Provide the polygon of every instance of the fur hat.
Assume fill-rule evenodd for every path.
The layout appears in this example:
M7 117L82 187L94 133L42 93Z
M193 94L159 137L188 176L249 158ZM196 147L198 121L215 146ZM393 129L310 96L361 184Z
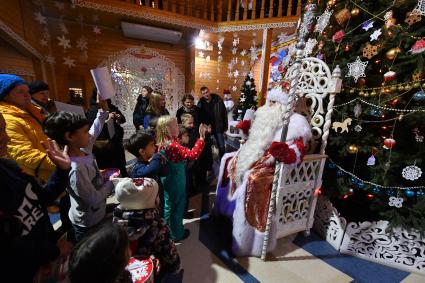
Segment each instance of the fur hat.
M32 95L38 92L43 91L49 90L48 84L42 81L37 80L30 83L29 84L29 89L30 87L29 93Z
M16 75L6 74L0 74L0 101L4 99L11 91L13 89L17 86L27 84L25 80L20 77Z
M277 102L283 105L284 105L287 103L288 99L288 93L279 86L278 86L274 88L273 88L267 92L267 100L268 102L272 101Z
M157 182L153 179L147 178L143 178L142 184L137 186L131 178L114 178L113 182L115 186L115 191L116 197L119 203L119 208L125 210L139 210L144 209L155 208L156 206L155 202L158 195L158 186Z

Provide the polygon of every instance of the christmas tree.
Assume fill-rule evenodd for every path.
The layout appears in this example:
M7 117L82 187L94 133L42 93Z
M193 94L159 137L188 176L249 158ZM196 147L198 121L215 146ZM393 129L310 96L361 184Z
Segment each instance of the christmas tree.
M238 104L233 113L234 114L233 116L235 120L242 120L245 114L246 110L251 109L256 109L257 103L257 93L255 89L255 81L253 77L249 74L245 77L245 79L241 87L241 91Z
M327 2L321 1L318 6L317 19L312 38L307 41L306 49L313 50L311 56L315 56L325 61L331 70L338 64L343 72L343 91L337 96L333 117L333 125L327 149L329 157L324 176L323 193L327 195L343 216L350 221L371 221L384 219L390 221L391 226L425 231L425 145L424 141L425 127L425 78L424 74L425 28L425 0L409 1L377 0L373 1L351 0L331 0Z

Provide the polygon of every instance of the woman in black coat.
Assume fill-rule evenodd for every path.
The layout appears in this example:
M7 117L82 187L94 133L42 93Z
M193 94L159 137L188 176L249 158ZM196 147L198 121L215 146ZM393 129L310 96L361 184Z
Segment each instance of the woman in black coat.
M133 123L136 129L136 131L141 128L141 125L143 128L144 121L144 117L146 113L146 110L149 104L149 97L153 90L151 87L147 86L143 86L140 94L137 99L137 103L133 112Z

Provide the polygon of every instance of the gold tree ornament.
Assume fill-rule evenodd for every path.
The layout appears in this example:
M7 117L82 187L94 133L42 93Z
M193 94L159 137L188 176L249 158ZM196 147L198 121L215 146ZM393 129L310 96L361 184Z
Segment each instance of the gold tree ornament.
M421 15L417 13L408 12L406 16L405 22L410 26L416 23L421 21Z
M374 45L371 45L369 42L368 44L367 42L366 47L364 47L362 53L363 51L363 57L370 59L376 55L378 54L378 46Z
M348 151L350 154L354 154L358 152L359 150L358 146L354 144L352 144L348 147Z
M335 14L335 18L338 24L341 25L345 23L346 21L350 19L351 15L350 11L346 8L343 9Z

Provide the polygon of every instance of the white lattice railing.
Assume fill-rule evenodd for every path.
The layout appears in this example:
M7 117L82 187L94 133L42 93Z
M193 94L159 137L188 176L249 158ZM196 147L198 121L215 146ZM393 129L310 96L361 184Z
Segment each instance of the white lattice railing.
M399 228L389 231L387 221L367 222L355 223L357 222L351 222L347 224L345 219L341 217L330 201L324 197L319 197L316 209L314 227L315 231L334 247L342 253L347 254L409 272L414 272L425 276L425 238L420 235L419 231L409 231Z

